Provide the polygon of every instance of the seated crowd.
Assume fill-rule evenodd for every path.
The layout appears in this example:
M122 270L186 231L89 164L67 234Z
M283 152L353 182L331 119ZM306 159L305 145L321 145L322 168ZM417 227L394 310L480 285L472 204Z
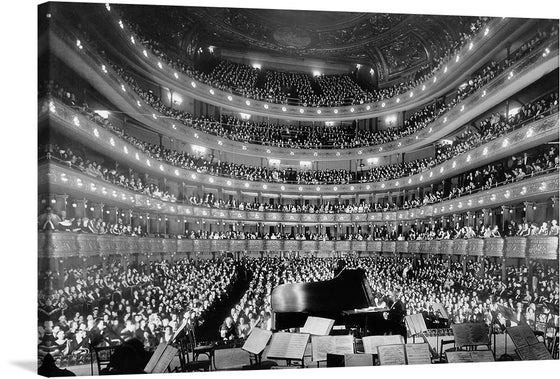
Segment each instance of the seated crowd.
M396 179L425 171L449 158L455 153L465 152L506 133L526 120L544 116L550 111L558 109L558 93L556 92L525 106L506 123L497 113L480 123L479 132L468 129L451 144L437 147L435 157L422 159L396 164L374 167L366 171L332 170L304 171L270 168L225 162L219 160L215 161L213 156L206 157L185 152L167 149L160 145L154 145L144 142L117 129L109 122L88 108L86 103L80 104L76 102L74 95L53 83L47 83L41 92L58 96L73 105L79 107L82 112L99 124L113 131L123 138L155 159L180 167L203 173L245 180L305 184L342 184L360 182L375 182ZM153 184L142 185L141 180L121 174L116 177L117 183L158 198L168 201L175 201L172 194L160 190ZM111 175L116 172L107 168L100 169L95 162L86 162L87 167L83 167L93 174ZM106 180L115 181L115 177Z
M404 236L400 234L397 240L435 240L484 238L509 237L518 236L522 237L535 236L559 236L559 228L557 220L543 221L540 228L536 222L517 222L513 220L506 223L503 231L496 225L493 226L480 223L478 228L469 225L465 225L461 227L458 224L454 227L439 227L431 226L420 232L412 227Z
M444 258L433 256L419 261L414 269L412 259L398 258L345 257L346 268L363 268L374 292L376 305L383 306L385 297L395 286L406 289L403 300L409 314L422 313L427 314L431 311L430 303L442 303L449 314L449 323L485 322L489 325L496 325L501 332L506 324L496 308L497 303L516 311L517 320L507 320L507 326L517 323L526 323L536 330L558 327L558 268L537 266L530 282L527 267L506 266L506 278L501 278L500 264L485 259L484 266L470 259L464 273L460 262L449 262ZM229 321L233 328L220 328L222 339L246 338L255 325L270 331L272 310L270 300L272 290L280 284L332 280L334 268L338 258L317 258L313 257L285 258L275 258L248 259L246 263L254 275L246 293L230 311Z
M139 26L130 21L125 24L135 32L135 38L148 48L160 59L174 68L197 80L220 89L258 100L287 104L290 99L297 100L295 104L305 106L335 106L355 104L362 104L368 102L381 101L401 94L427 81L449 60L479 32L488 19L483 17L478 17L470 24L462 26L457 39L453 41L447 40L437 47L437 53L433 53L434 62L426 63L408 78L403 78L403 81L386 88L381 88L373 90L363 88L349 75L322 75L314 77L308 74L290 73L272 70L260 70L248 65L227 61L220 61L209 74L198 70L179 58L175 58L164 52L159 41L141 35ZM257 86L255 82L262 82L262 86ZM259 73L264 79L257 80Z
M540 119L550 114L558 112L559 103L558 92L553 92L530 103L522 105L516 113L507 119L504 114L496 112L489 117L477 123L474 123L467 127L461 135L455 137L451 144L447 144L441 143L436 146L436 151L435 160L439 163L480 146L495 139L499 138L512 131L531 121Z
M422 199L405 200L400 208L396 203L382 202L367 202L362 200L358 203L341 203L337 201L327 201L316 204L307 203L303 204L272 203L247 202L239 201L235 199L227 200L217 199L212 193L208 193L203 196L190 195L187 199L188 203L192 205L214 208L247 211L262 211L273 212L296 213L345 213L349 214L356 213L381 212L394 211L402 209L407 209L435 203L441 201L442 195L440 191L435 191L432 193L426 193Z
M95 178L101 179L132 191L142 193L155 198L171 202L176 202L176 198L174 194L170 194L167 190L162 191L157 184L143 182L138 173L135 173L132 169L124 170L117 165L112 169L84 158L76 152L71 150L71 148L62 148L56 144L51 144L39 147L40 154L44 154L47 159L54 159Z
M457 92L451 101L446 104L440 104L436 107L432 104L406 120L401 128L393 128L378 132L356 132L345 127L345 133L326 133L327 140L323 138L322 132L313 138L318 141L311 142L304 138L294 140L293 133L272 134L272 139L264 138L270 134L262 131L263 127L250 127L251 132L241 131L238 140L248 140L255 143L262 143L272 145L307 148L312 147L318 148L325 147L346 148L372 145L389 142L409 135L422 128L446 111L454 106L483 85L534 50L548 38L558 34L558 27L555 23L551 26L547 24L537 31L535 35L515 51L511 53L510 57L498 63L492 62L475 72ZM236 134L236 130L241 128L225 126L226 131L221 123L206 117L194 118L188 114L167 108L151 93L140 88L129 75L125 74L123 70L113 63L109 62L124 78L132 86L156 109L167 116L175 118L195 128L199 127L204 131L215 134L221 133L228 134L227 128L234 131L229 134ZM237 68L232 68L234 79L230 79L235 82L237 77L255 77L251 74L239 73ZM226 70L217 67L228 67L236 64L228 62L217 66L216 70L223 76ZM473 33L481 28L482 22L480 18L469 28ZM85 38L95 46L98 44L88 38L88 33L84 30ZM97 49L108 61L109 59L103 49ZM461 32L460 40L464 41L466 34ZM337 136L329 142L328 134ZM256 70L248 65L246 70ZM137 30L137 26L131 25L133 30ZM274 125L264 124L268 127L274 128ZM157 55L164 54L159 50ZM420 115L420 120L416 119Z
M86 174L102 179L124 188L166 201L187 203L193 205L225 209L271 211L290 213L358 213L379 212L415 208L458 197L549 172L560 167L558 149L554 146L534 149L514 155L508 161L493 163L458 175L456 183L452 177L449 181L452 185L426 193L419 197L405 198L400 205L388 202L380 203L361 201L352 204L333 202L299 204L289 203L261 203L219 199L210 193L200 196L193 194L176 196L166 189L162 190L154 183L144 183L138 174L129 169L115 165L109 168L83 158L70 148L62 148L55 144L40 147L40 151L49 159L55 159ZM268 169L261 167L252 167L254 171L245 171L250 166L231 164L219 161L212 163L200 157L196 157L187 153L182 153L141 142L133 137L123 137L155 159L198 172L244 179L284 182L286 177L293 178L299 183L313 184L354 182L357 176L360 182L384 181L418 173L430 167L430 160L421 160L378 167L356 173L343 170L299 171ZM460 143L452 146L463 146Z
M83 355L91 346L119 344L131 338L136 338L142 342L146 350L153 351L159 343L168 341L181 323L185 321L192 326L203 323L206 315L211 314L218 301L226 296L237 276L236 263L230 259L208 260L194 260L185 258L174 262L160 261L124 267L119 263L110 263L108 267L90 266L86 269L74 268L66 269L60 273L46 272L40 280L44 284L38 294L39 354L68 355Z
M331 127L318 127L312 126L306 127L254 122L243 120L230 116L223 116L219 122L211 117L194 117L190 114L167 107L150 91L143 90L130 75L126 74L122 68L113 64L113 67L119 74L135 91L146 102L157 111L186 125L204 132L224 137L232 140L280 147L301 148L351 148L376 145L391 142L408 136L422 129L446 112L507 68L506 64L511 64L505 61L500 64L492 62L476 73L456 93L447 103L430 104L418 110L404 121L402 126L377 131L357 130L353 125L343 125ZM530 113L534 117L538 117L558 107L558 93L549 97L524 106L524 110ZM506 120L502 117L497 127L493 122L493 128L499 128L504 132L531 119L531 116L522 114ZM486 136L496 135L487 131Z
M108 270L96 265L84 269L70 268L61 273L47 272L41 280L47 284L39 291L38 302L39 322L38 339L40 352L58 355L83 355L91 346L119 344L132 338L140 340L146 350L153 351L159 343L169 341L180 325L185 322L189 327L199 326L228 292L240 268L250 273L252 278L245 293L230 310L229 315L214 339L231 340L247 337L254 326L270 330L272 309L270 301L272 289L281 284L330 280L333 276L333 270L340 258L296 257L244 258L237 261L227 258L194 261L189 259L183 259L173 262L161 261L124 268L118 263L109 264ZM464 269L461 260L448 261L447 257L434 256L417 259L388 257L360 257L348 256L343 258L346 268L363 268L374 292L376 305L383 306L387 295L395 287L406 288L403 298L407 314L430 313L430 303L442 303L448 314L450 323L484 322L500 333L507 326L524 323L546 333L558 326L559 287L557 267L534 264L531 277L526 266L505 266L505 277L501 276L501 264L486 258L476 261L470 259ZM515 318L505 319L496 306L498 303L514 311Z
M422 129L435 120L506 69L503 65L492 63L473 75L465 87L461 88L445 103L431 103L418 110L407 118L400 127L394 127L377 131L356 130L351 126L339 127L343 133L336 133L339 131L328 127L322 128L310 128L314 133L307 132L310 136L296 131L292 132L292 126L244 121L229 117L222 117L221 122L209 117L194 118L191 114L170 108L164 105L162 101L150 91L146 91L140 87L132 76L127 74L121 67L111 63L113 67L122 78L130 85L139 96L153 108L167 117L177 120L190 127L212 134L234 140L274 146L301 148L307 147L326 148L351 148L376 145L391 142L408 136ZM272 128L271 132L266 130Z
M178 59L167 58L154 40L138 37L141 42L149 46L154 46L155 54L175 68L198 80L223 90L227 90L254 99L279 103L288 103L288 99L297 99L297 105L308 106L336 106L381 101L402 94L426 81L449 60L454 58L460 47L465 46L470 40L483 26L485 18L478 18L464 31L460 33L459 39L447 47L438 46L439 52L447 55L437 55L436 60L433 65L425 65L416 72L413 78L390 87L373 90L364 89L348 75L330 75L313 77L307 74L291 73L269 70L263 72L248 65L227 61L220 61L210 74L206 74L187 65ZM543 27L526 43L514 52L502 64L484 70L486 74L483 79L471 79L468 86L462 92L471 92L482 85L490 79L528 54L548 38L558 33L557 25ZM264 76L263 87L256 87L257 78L259 74ZM137 26L129 24L133 30L138 30Z
M129 224L125 224L122 218L117 218L115 222L105 222L102 217L94 217L90 218L86 216L80 217L67 218L66 212L61 210L60 215L53 211L51 207L46 207L44 212L38 217L38 227L40 231L60 231L78 233L84 233L104 235L126 236L139 237L148 235L140 224L134 227Z

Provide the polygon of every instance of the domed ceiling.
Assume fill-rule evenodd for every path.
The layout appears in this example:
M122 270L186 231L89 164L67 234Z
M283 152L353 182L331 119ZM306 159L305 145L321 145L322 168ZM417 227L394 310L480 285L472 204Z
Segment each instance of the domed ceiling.
M467 32L477 17L344 12L227 8L175 7L120 5L119 9L125 18L139 25L141 32L171 41L178 50L210 46L249 53L253 52L327 60L354 66L358 63L378 68L389 75L393 75L422 66L444 53L442 46L450 46L459 39L461 33Z

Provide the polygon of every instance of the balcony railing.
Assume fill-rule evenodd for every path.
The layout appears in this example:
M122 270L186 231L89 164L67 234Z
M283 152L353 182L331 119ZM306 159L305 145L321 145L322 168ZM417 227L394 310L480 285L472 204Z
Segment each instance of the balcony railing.
M289 151L290 159L315 160L335 160L354 159L358 155L365 157L382 154L402 152L417 148L444 136L453 130L469 122L472 118L515 93L546 73L558 67L558 44L544 45L497 77L426 127L407 137L380 145L348 149L294 149L278 148L261 145L251 145L249 149L246 144L219 138L193 129L172 120L168 120L152 109L121 80L97 53L86 48L77 51L70 36L53 33L50 46L53 52L77 71L89 76L95 73L96 77L92 84L120 107L123 111L128 112L141 122L164 134L189 143L195 142L207 147L229 152L262 157L284 157ZM154 117L137 114L140 109L145 113L153 113ZM546 45L549 53L544 53ZM356 115L353 119L361 118Z
M223 220L235 222L274 224L321 224L325 225L358 223L365 224L369 223L378 224L412 221L472 211L483 208L493 208L504 204L523 201L531 198L557 195L560 187L557 170L547 174L539 175L469 195L465 195L435 204L404 210L385 212L355 213L294 213L230 210L187 205L164 201L131 191L56 163L51 162L39 165L39 185L48 185L51 192L67 193L84 198L94 198L102 200L107 204L113 204L123 209L130 209L138 213L155 213L164 214L174 217L194 217L206 220Z
M222 102L224 106L234 106L250 113L265 110L269 113L279 117L289 117L294 120L303 118L319 120L326 117L350 119L354 118L373 117L382 113L401 110L403 106L411 106L419 98L428 98L433 97L436 91L442 89L442 82L447 82L456 77L453 73L459 73L470 67L465 65L471 58L476 57L479 51L487 52L489 46L494 46L503 40L506 35L510 36L528 25L512 19L495 18L488 23L446 63L442 65L432 76L423 83L396 96L373 103L368 103L334 107L307 107L299 105L293 106L262 100L257 100L229 91L218 89L197 80L161 61L161 59L153 54L150 49L137 42L138 36L125 25L115 29L116 33L130 50L126 52L134 54L139 62L152 71L154 75L174 81L175 86L183 88L193 97L200 98L213 102ZM109 15L113 27L122 23L117 14L113 12ZM454 60L457 56L462 59Z
M424 172L384 182L355 183L335 185L322 185L292 184L277 182L246 181L225 176L217 176L180 168L152 158L111 131L107 130L57 99L42 102L39 112L40 117L48 115L53 121L50 127L62 129L64 133L76 136L79 141L89 145L93 144L116 160L137 167L142 171L157 176L164 176L171 180L178 180L224 188L255 192L280 193L327 193L331 195L340 193L379 192L383 193L424 186L441 181L446 178L514 153L518 150L530 148L557 138L559 124L558 113L532 122L503 136L446 161Z
M109 235L77 234L61 232L39 232L38 247L39 258L61 258L77 256L84 257L101 255L166 254L183 253L192 257L209 258L225 252L241 252L248 255L272 256L282 254L282 252L296 252L302 255L311 255L320 257L337 256L348 253L357 253L361 255L380 254L390 255L413 254L474 257L496 257L526 259L557 260L559 239L555 236L510 237L502 238L417 241L335 241L281 240L200 240L113 236Z

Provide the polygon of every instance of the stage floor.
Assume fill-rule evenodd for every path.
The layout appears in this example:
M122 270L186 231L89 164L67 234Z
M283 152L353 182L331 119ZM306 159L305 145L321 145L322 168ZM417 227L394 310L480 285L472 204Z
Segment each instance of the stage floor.
M232 348L230 349L222 349L216 350L216 366L219 371L236 370L241 370L242 367L249 364L249 354L240 348ZM304 364L306 368L326 368L326 362L319 362L319 366L312 358L311 344L308 344L305 356ZM79 376L88 375L92 375L92 369L90 364L76 366L71 366L67 368ZM497 359L506 352L504 335L496 335L496 349L495 354ZM452 335L442 337L426 337L433 348L437 347L439 353L440 340L453 339ZM507 353L511 356L513 360L519 360L514 350L514 345L509 336L507 336ZM275 360L280 367L286 367L286 361ZM170 364L174 367L178 365L178 358ZM93 371L93 375L97 375L97 368L94 363ZM266 349L263 355L263 360L266 360ZM418 343L424 342L417 338L415 342ZM411 339L407 343L414 343ZM453 346L447 344L447 348Z

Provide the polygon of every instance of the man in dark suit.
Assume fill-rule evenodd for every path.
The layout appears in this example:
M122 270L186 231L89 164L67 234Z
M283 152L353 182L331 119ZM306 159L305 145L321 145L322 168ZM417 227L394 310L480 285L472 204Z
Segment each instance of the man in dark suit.
M335 277L341 273L345 268L346 264L344 260L340 259L337 263L337 265L334 270L334 275Z
M394 335L398 334L403 336L405 343L407 339L407 332L406 327L404 322L404 318L406 314L406 309L405 305L401 299L402 295L402 292L400 288L395 288L392 293L392 305L388 301L389 309L387 316L388 331Z

